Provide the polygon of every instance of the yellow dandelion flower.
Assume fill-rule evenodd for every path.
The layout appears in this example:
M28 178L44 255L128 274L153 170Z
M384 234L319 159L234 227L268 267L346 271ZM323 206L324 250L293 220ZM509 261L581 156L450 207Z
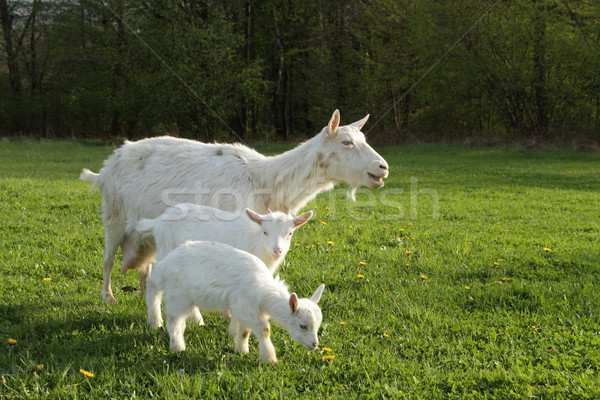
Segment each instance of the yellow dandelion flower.
M349 323L345 321L341 321L340 320L339 325L344 326L345 326Z
M44 369L44 365L42 364L38 364L36 367L36 368L38 371L42 371Z
M18 341L12 338L8 338L10 339L7 339L7 343L13 345L15 345L17 342Z
M385 333L381 335L383 336L381 337L386 338L390 338L390 335L386 333Z
M498 280L494 281L495 284L503 284L503 282Z
M52 281L52 278L50 277L45 277L47 278L43 278L43 281Z
M79 372L88 378L92 378L96 375L91 372L87 371L83 369L80 369Z
M408 223L407 226L413 226L413 223Z
M500 258L496 261L501 262L505 261L505 259L501 258Z
M410 263L406 263L405 265L406 267L410 267L411 264Z
M333 246L336 244L332 241L327 241L327 243L329 246Z
M511 279L510 277L509 277L504 277L500 279L505 282L512 280Z
M321 243L319 242L317 242L316 245L321 245Z
M321 224L323 225L327 225L329 224L325 221L321 221Z
M494 260L493 265L495 266L499 266L500 265L499 262L495 262Z
M472 287L468 286L463 287L467 290L472 289L470 288Z
M412 253L412 251L408 250L406 250L405 253L407 255L411 255Z
M539 330L539 327L535 326L536 325L531 325L530 328L534 330Z
M362 261L360 261L359 264L363 266L366 265L366 262Z
M332 349L327 347L323 347L321 350L323 351L321 352L328 353L329 353L333 351Z
M333 361L335 358L335 356L331 355L327 355L322 357L323 361Z
M424 280L429 278L427 277L429 276L427 276L423 274L422 273L419 277Z
M330 207L326 207L325 210L330 210Z
M549 252L553 252L553 250L549 248L543 248L544 251L548 253Z
M300 247L302 246L298 243L295 243L294 246L296 247Z
M364 279L365 277L365 275L361 274L357 274L356 277L360 279Z

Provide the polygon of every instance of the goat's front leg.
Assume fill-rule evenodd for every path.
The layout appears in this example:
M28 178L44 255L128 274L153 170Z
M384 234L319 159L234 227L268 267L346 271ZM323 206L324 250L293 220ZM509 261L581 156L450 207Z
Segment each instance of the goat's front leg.
M247 354L249 351L248 341L251 331L251 330L243 326L236 321L232 319L229 326L228 331L231 337L234 339L236 351L242 354Z
M276 355L275 349L270 339L270 326L268 321L261 321L260 328L253 331L257 338L259 342L259 352L263 361L268 362L274 363L278 363Z

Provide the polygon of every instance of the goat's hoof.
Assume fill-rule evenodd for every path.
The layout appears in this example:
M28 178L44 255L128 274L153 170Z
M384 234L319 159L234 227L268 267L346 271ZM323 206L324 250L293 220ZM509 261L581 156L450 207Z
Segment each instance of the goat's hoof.
M117 301L115 297L111 294L108 294L103 296L103 301L110 304L115 304Z
M163 324L162 321L150 320L148 320L148 324L151 329L156 329L161 328Z

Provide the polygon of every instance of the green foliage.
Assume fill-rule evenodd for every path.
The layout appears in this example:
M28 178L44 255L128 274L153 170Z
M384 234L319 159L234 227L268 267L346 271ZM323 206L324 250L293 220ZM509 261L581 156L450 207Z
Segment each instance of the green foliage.
M135 0L27 1L0 0L0 132L53 137L137 137L169 133L207 139L259 139L305 137L322 128L336 107L352 121L370 112L378 121L371 136L391 143L427 139L516 139L541 142L555 138L598 141L600 121L600 54L598 50L600 6L596 1L517 0L513 1L385 1L353 2L292 0L210 2L168 2Z
M322 282L327 285L321 306L325 315L319 339L331 352L309 352L292 342L283 329L274 325L273 340L281 363L276 366L262 364L252 339L250 355L237 355L226 332L227 322L218 315L205 315L206 327L187 326L185 354L171 354L165 329L152 331L145 324L145 305L136 293L123 293L120 287L137 285L136 274L112 275L119 303L110 306L100 301L103 236L99 212L100 196L77 178L82 166L97 171L114 147L95 142L6 140L0 143L0 246L3 256L0 265L0 397L4 399L47 398L300 398L521 399L527 397L567 399L598 398L600 298L597 293L600 273L598 153L412 145L377 149L390 163L391 176L380 191L359 190L356 204L346 199L344 186L322 194L305 208L316 210L315 218L297 231L281 275L293 290L306 297ZM257 149L270 155L285 150L281 145ZM88 379L79 369L95 374Z

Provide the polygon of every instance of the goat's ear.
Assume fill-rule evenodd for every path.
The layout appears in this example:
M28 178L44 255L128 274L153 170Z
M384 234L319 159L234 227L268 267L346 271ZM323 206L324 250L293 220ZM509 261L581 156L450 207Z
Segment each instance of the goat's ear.
M247 208L246 207L245 211L249 218L254 222L260 225L262 225L263 220L261 215Z
M332 135L338 128L340 124L340 115L339 110L336 109L333 113L332 117L331 118L327 127L327 135Z
M310 300L316 304L319 302L323 293L325 286L326 285L322 284L316 289L315 293L311 296Z
M354 127L360 130L365 124L369 118L370 114L367 114L364 118L360 120L350 124L348 125Z
M289 305L292 312L293 313L295 313L297 311L298 307L298 297L295 292L290 295L289 301Z
M294 218L294 227L296 228L308 222L313 215L313 211L312 210L310 211Z

